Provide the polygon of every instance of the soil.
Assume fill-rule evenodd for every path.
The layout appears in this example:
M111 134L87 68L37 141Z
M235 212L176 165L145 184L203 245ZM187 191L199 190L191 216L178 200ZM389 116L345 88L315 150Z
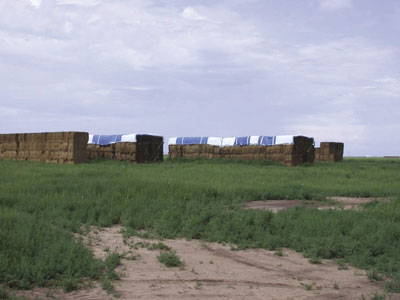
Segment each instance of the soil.
M378 201L387 201L390 199L382 198L363 198L341 197L329 197L327 202L318 201L288 200L276 200L254 201L246 203L245 207L252 209L260 209L269 210L275 212L282 210L287 209L298 206L308 207L312 207L320 209L346 209L344 210L353 209L359 209L361 205L377 200Z
M160 241L131 237L124 241L120 225L102 229L94 228L83 238L93 250L96 257L104 259L110 252L127 253L117 270L122 278L114 282L115 292L119 295L119 299L238 299L353 299L371 299L376 293L383 294L383 282L373 283L368 280L365 271L348 266L347 269L339 270L336 262L331 260L322 260L322 264L312 264L300 254L287 249L277 252L257 249L233 251L230 246L214 243L207 243L196 240L163 240L162 242L174 250L184 263L183 267L168 268L156 259L162 250L149 250L145 243L156 243ZM73 299L92 300L117 299L112 295L107 294L96 282L92 287L67 293L58 290L36 289L18 293L28 298L51 299ZM386 299L400 299L399 294L386 296Z

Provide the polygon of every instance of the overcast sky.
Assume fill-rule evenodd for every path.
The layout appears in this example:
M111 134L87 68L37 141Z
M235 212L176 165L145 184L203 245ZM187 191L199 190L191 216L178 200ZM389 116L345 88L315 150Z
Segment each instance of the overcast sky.
M344 141L346 155L400 155L400 0L390 0L137 0L0 0L0 129L1 133L49 131L87 131L94 134L133 133L156 133L165 137L184 136L302 135L314 137L317 145L322 141Z

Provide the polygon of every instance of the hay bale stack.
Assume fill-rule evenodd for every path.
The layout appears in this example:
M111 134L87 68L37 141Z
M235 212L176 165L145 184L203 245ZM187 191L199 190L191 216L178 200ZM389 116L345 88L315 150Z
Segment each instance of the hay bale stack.
M181 158L182 156L182 146L180 145L169 145L169 150L168 155L170 159Z
M265 160L266 158L267 147L265 146L254 146L257 147L256 152L254 154L254 160Z
M92 160L99 159L120 160L134 163L155 162L163 161L163 138L158 136L144 135L136 135L136 142L122 142L112 143L108 145L88 144L87 147L87 159Z
M227 146L229 147L222 147L220 150L220 154L221 158L225 160L229 160L231 155L230 147L231 149L232 147Z
M282 144L270 146L260 145L248 145L226 146L221 147L202 144L172 145L169 145L169 157L172 159L179 157L192 158L221 158L226 160L231 159L256 160L271 160L280 162L290 166L294 166L308 162L310 163L314 162L315 156L314 143L314 139L302 136L293 137L293 143L287 138L287 144Z
M115 145L117 144L104 145L88 144L87 147L87 159L91 160L100 159L115 159L116 154Z
M65 146L68 150L68 163L82 163L87 162L87 154L88 132L68 132L66 133L62 133L67 139L67 145L65 142L65 138L62 139L63 143L59 145L60 152L61 156L65 153ZM64 157L59 157L62 159Z
M314 139L303 136L298 136L294 137L294 150L293 148L294 156L292 165L299 165L305 163L313 163L315 159Z
M0 158L3 159L13 160L17 159L18 153L17 135L15 134L5 134L1 135L0 141L2 141L0 147Z
M231 147L227 147L225 148L229 150L229 159L243 159L242 157L244 154L243 147L241 146L233 146Z
M343 161L344 144L339 142L322 142L320 143L320 147L316 153L316 160L318 161L333 162L338 162Z
M120 160L123 161L132 162L132 163L137 161L136 156L137 148L137 144L133 142L123 142L119 143L115 143L114 150L114 155L112 159Z
M320 148L319 147L315 147L315 161L320 161Z
M222 157L222 148L218 146L213 146L213 158L217 159L221 159Z
M191 159L192 158L199 158L200 156L200 147L201 145L194 144L192 145L182 145L182 157Z
M9 134L1 135L0 142L0 158L9 159L16 159L30 161L38 161L65 164L81 163L86 161L86 147L88 139L88 133L84 132L48 132L46 133L33 133Z
M157 162L163 162L163 137L159 136L145 135L137 135L136 138L137 139L136 146L136 163Z

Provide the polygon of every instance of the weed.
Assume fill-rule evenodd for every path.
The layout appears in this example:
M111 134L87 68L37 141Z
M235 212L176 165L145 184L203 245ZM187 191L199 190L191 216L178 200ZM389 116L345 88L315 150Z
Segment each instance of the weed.
M68 279L70 278L63 280L61 283L62 288L64 293L70 292L78 288L77 283L77 281L73 279Z
M164 250L168 251L172 249L163 243L161 242L157 242L159 243L153 243L146 248L149 250Z
M8 293L4 287L3 289L3 287L0 283L0 299L8 299L9 296Z
M385 283L385 288L388 292L393 293L400 293L400 280L396 279L398 280L392 280Z
M309 262L312 264L321 264L322 262L320 258L318 257L314 257L316 256L309 258Z
M386 299L386 295L384 294L375 293L373 297L372 296L372 300L384 300Z
M113 293L114 291L114 287L112 282L108 277L107 279L106 277L101 280L101 286L103 289L104 290L109 294Z
M202 283L200 282L196 282L195 286L193 287L196 289L201 289L202 287Z
M129 256L124 256L123 258L130 261L138 260L140 258L140 254L133 255L133 254Z
M30 288L34 286L62 285L62 281L75 278L77 287L84 279L97 280L103 276L106 267L79 241L70 233L81 231L82 226L97 226L98 230L120 222L126 229L122 236L126 238L132 235L157 236L164 238L186 237L235 245L236 249L255 247L272 250L287 247L320 259L344 259L348 264L367 269L372 269L391 278L396 282L400 282L400 266L398 262L398 237L400 233L400 161L379 159L345 159L341 164L316 163L307 167L289 168L278 164L262 162L204 161L168 161L162 164L122 165L118 162L108 161L69 166L13 161L0 161L0 252L1 256L0 281L7 288ZM364 197L392 197L392 201L369 204L357 211L333 210L319 211L315 209L301 208L290 209L276 214L266 211L256 211L240 209L245 202L258 199L294 199L319 200L333 196Z
M146 242L140 241L142 242L138 242L134 244L133 243L133 248L137 250L137 249L142 248L146 248L150 250L153 250L148 248L152 247L150 246L152 245L148 242Z
M335 282L333 286L334 289L339 290L340 289L339 284Z
M169 252L165 252L160 254L157 258L159 261L168 267L178 267L183 266L183 262L180 260L179 256L177 256L175 251L171 251Z
M338 269L339 270L348 270L348 266L346 264L343 260L339 259L338 261L337 259Z
M305 290L309 290L307 291L313 290L313 289L316 284L317 283L313 282L309 284L301 282L300 281L301 286L303 286Z
M374 269L367 271L367 275L368 279L372 282L381 281L383 280L383 276L380 274Z
M273 254L280 257L282 257L284 255L281 249L280 249Z

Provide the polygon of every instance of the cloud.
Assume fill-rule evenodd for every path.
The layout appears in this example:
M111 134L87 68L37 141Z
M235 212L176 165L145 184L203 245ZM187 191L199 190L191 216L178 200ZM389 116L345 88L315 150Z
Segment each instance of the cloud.
M205 17L201 16L194 8L190 7L185 7L182 13L183 18L199 21L197 20L205 20Z
M356 26L355 21L371 21L365 8L349 9L357 2L332 0L310 0L311 7L294 1L285 4L281 1L239 0L204 1L200 7L192 1L92 0L15 0L0 2L0 106L2 113L0 128L13 131L33 128L46 130L67 129L73 125L76 129L109 132L125 131L129 128L166 134L204 134L231 135L297 133L335 140L346 139L346 143L361 145L373 130L380 135L390 127L383 126L385 119L396 129L400 126L396 99L400 98L398 66L399 51L389 29L375 20L373 27ZM346 8L346 20L334 13L321 15L321 10L334 12ZM384 29L388 34L384 36L376 34ZM21 121L15 123L16 114Z
M345 38L319 43L314 43L298 47L294 63L291 65L297 67L292 71L301 73L313 82L326 83L333 87L340 85L343 86L358 86L363 84L367 81L375 79L376 75L382 73L389 65L395 56L395 48L390 46L380 45L362 38Z
M333 11L349 8L352 6L351 0L319 0L320 7L322 10Z
M77 6L88 7L97 5L102 1L98 0L57 0L57 3L61 5L73 5Z
M36 8L39 8L41 4L42 0L30 0L32 6Z
M372 85L370 86L365 87L369 92L373 92L374 93L378 96L394 98L400 99L400 77L385 76L387 77L379 78L374 80Z

